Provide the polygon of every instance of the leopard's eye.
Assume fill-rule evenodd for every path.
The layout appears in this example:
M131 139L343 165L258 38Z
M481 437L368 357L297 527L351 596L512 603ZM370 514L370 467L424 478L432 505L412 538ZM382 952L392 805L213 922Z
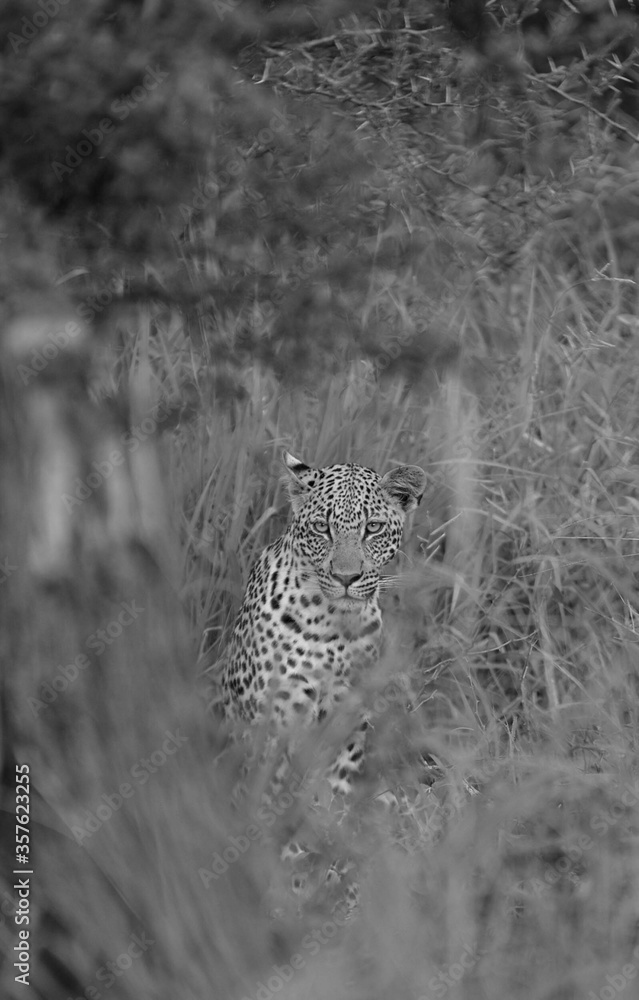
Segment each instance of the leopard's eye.
M318 519L312 522L312 526L315 531L320 534L325 535L329 534L329 526L327 521L320 519Z
M385 522L372 520L367 523L366 528L366 533L369 535L374 535L379 533L383 530L385 526Z

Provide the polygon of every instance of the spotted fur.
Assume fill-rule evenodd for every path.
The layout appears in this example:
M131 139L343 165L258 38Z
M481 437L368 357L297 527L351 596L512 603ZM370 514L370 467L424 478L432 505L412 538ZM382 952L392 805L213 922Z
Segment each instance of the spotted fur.
M284 534L263 552L251 574L229 648L222 679L223 697L228 718L252 722L267 715L272 735L278 736L300 723L307 724L324 719L350 690L359 670L376 659L380 649L382 624L379 604L380 570L395 555L400 543L406 515L418 505L425 487L426 475L417 466L400 466L383 476L357 464L342 464L314 470L285 452L284 460L293 516ZM348 791L348 774L361 768L362 740L353 738L335 766L333 776L335 790Z

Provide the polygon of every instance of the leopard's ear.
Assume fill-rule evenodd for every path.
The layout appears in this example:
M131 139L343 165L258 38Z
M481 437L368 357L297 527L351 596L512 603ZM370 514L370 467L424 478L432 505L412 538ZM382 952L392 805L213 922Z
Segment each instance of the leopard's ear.
M292 508L295 513L302 507L306 498L319 480L319 470L312 468L294 457L288 451L283 451L282 458L286 472L285 481Z
M421 500L426 486L427 478L423 470L416 466L400 466L385 475L380 482L380 486L390 500L406 514L415 509Z

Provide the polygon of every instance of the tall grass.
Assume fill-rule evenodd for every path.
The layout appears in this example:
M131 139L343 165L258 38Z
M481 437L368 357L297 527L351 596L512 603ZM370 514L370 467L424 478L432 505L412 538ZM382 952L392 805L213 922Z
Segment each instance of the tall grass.
M361 997L606 997L611 988L632 995L637 912L635 767L637 639L637 345L611 313L599 323L581 300L572 309L580 324L559 324L553 315L540 335L525 334L531 303L524 303L519 353L487 374L481 393L469 395L452 376L427 393L372 381L361 363L317 384L313 394L285 386L257 367L245 371L243 403L221 410L200 397L189 420L163 436L170 508L181 522L180 591L174 595L190 622L191 650L201 644L200 667L186 666L186 683L164 708L172 722L180 705L191 744L136 797L137 826L130 846L116 830L126 812L106 825L98 864L132 873L134 856L148 859L124 894L138 887L151 936L158 934L177 995ZM287 513L279 475L279 451L284 446L313 464L355 460L383 471L397 461L423 464L433 484L410 528L400 560L404 583L387 597L388 654L357 695L373 714L370 760L350 814L340 821L327 807L311 809L309 789L273 827L220 875L213 859L246 836L258 803L230 810L230 787L238 775L235 755L217 762L216 720L199 707L195 691L203 681L207 700L250 567L262 547L282 532ZM336 923L328 899L300 918L285 890L287 874L277 859L276 844L292 828L314 837L328 864L331 852L354 860L362 886L361 910L344 928ZM128 682L174 692L176 665L159 652L148 678ZM330 726L297 751L300 771L336 740ZM180 361L145 359L160 385L181 384ZM268 916L273 882L287 905L275 926ZM141 990L132 968L118 988ZM378 799L390 789L396 806L388 811Z
M382 163L369 188L372 211L362 226L372 262L366 286L335 282L335 307L381 336L376 350L337 352L331 367L285 375L257 362L242 365L234 395L219 390L221 364L198 326L164 307L142 309L90 358L52 367L26 387L15 381L13 347L2 354L2 545L14 573L3 585L4 797L11 808L13 758L30 762L34 792L33 995L43 997L277 998L563 1000L637 995L639 908L637 734L639 495L639 357L634 269L636 168L627 152L589 154L586 134L570 173L535 179L521 209L471 190L461 163L464 193L412 171L415 186L397 185L398 165ZM350 810L343 816L310 781L284 793L278 815L259 813L266 773L254 774L245 799L232 803L242 761L215 709L222 656L252 563L286 525L287 503L279 478L282 447L311 464L354 461L384 472L398 462L422 465L430 485L389 574L399 577L384 593L386 647L381 662L368 672L345 714L299 740L293 764L300 775L334 748L362 705L372 718L369 755ZM362 889L360 909L344 923L328 890L299 913L278 848L292 833L312 842L326 867L339 857L351 861ZM59 484L82 476L116 442L125 464L64 520L60 516ZM217 320L223 341L236 342L247 323L267 341L276 320L253 303ZM458 356L456 366L396 360L389 332L403 348L424 343ZM88 640L117 620L124 601L144 609L101 652ZM117 443L160 404L162 415L137 447ZM491 248L515 239L518 259L507 270L500 254L476 262L485 237ZM89 661L44 704L42 692L81 654ZM3 996L25 996L8 959L1 972ZM0 940L9 957L16 929L3 918ZM16 906L10 880L4 878L4 917ZM398 247L396 257L376 256L376 243ZM514 177L506 175L498 196L511 197ZM329 287L337 266L331 257L323 278Z
M127 457L144 524L176 525L166 536L143 529L148 555L131 553L128 539L118 539L123 561L103 542L75 566L68 588L43 591L27 565L28 530L15 539L16 602L32 609L28 637L7 626L16 669L10 672L11 703L19 723L18 755L30 761L39 796L36 809L39 928L38 988L45 997L94 995L196 997L576 997L633 991L638 897L636 853L637 609L637 343L611 309L598 321L581 299L571 307L579 323L550 322L541 335L519 336L520 350L488 373L474 394L451 375L426 392L391 379L381 385L360 362L306 390L284 385L257 366L244 371L242 403L219 406L207 397L203 370L166 327L150 337L143 317L118 359L110 354L85 406L89 416L117 383L132 386L140 414L162 395L170 414L150 454L142 447ZM312 787L286 799L276 822L258 820L258 796L230 806L240 762L207 706L251 563L283 529L288 514L278 472L281 447L315 464L354 460L383 471L399 461L424 465L431 484L397 561L398 587L386 594L387 653L355 696L373 718L369 763L346 818L311 804ZM355 863L362 892L360 912L343 926L322 896L299 917L276 846L294 829L313 839L326 862L343 855ZM114 618L122 600L136 600L146 611L51 704L34 714L27 700L87 646L87 637ZM70 832L127 780L135 792L78 845ZM295 762L300 772L337 740L339 720L301 742ZM142 781L131 770L177 731L187 739ZM143 933L155 943L127 966L126 947ZM14 505L27 490L18 456L14 457ZM36 444L41 430L29 424L28 399L20 414ZM111 987L103 969L125 955ZM5 995L21 995L8 969ZM277 921L270 916L274 890L281 905ZM178 409L188 380L192 405ZM530 302L513 322L528 323Z

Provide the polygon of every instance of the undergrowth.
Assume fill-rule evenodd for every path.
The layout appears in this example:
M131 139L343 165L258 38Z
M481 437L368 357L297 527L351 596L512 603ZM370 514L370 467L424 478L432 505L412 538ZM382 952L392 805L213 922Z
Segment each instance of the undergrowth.
M512 319L521 326L517 349L478 375L472 393L452 374L434 384L409 386L395 378L382 381L369 362L353 362L308 390L285 386L257 365L244 372L242 402L223 409L203 406L164 442L174 511L181 512L185 602L201 646L203 697L214 701L220 661L251 565L263 547L280 534L288 517L279 464L282 447L314 465L353 460L382 471L401 461L424 465L430 487L408 530L397 564L398 585L384 597L388 652L357 694L372 716L369 761L347 817L312 803L312 786L285 808L272 843L294 830L313 837L326 867L335 856L349 856L363 885L360 911L343 927L326 901L298 918L296 899L286 895L286 870L271 853L261 904L240 894L232 904L269 933L268 905L275 881L285 901L269 957L238 986L237 996L579 997L634 978L637 906L634 846L636 836L637 626L637 345L625 315L615 312L616 283L605 279L597 285L598 313L575 285L561 289L542 329L529 327L536 287ZM295 759L299 776L339 739L330 727L309 737ZM255 820L259 799L226 820L240 841ZM234 867L256 864L263 880L259 847L254 844ZM225 866L212 850L203 879ZM574 322L564 320L560 302L568 295Z
M111 547L100 491L74 515L75 574L61 586L34 583L29 538L49 516L34 484L8 429L1 443L10 460L6 546L16 574L5 610L8 697L36 788L42 953L37 996L377 1000L575 1000L635 995L639 966L637 687L639 647L639 414L636 264L637 166L628 135L601 105L582 107L589 85L573 65L535 76L510 44L518 19L500 4L504 34L492 53L457 52L440 22L393 5L391 21L355 15L329 35L243 49L237 64L285 108L286 129L238 137L238 173L164 241L178 253L183 283L196 290L209 280L234 293L189 309L172 304L164 273L153 273L158 298L121 314L94 349L91 373L55 396L85 448L101 418L112 433L140 427L140 446L125 446L132 507L150 516ZM386 472L399 462L423 466L430 482L384 590L385 653L363 681L346 712L298 740L291 786L266 810L260 797L269 773L252 774L245 799L235 800L243 757L217 714L220 665L251 567L262 549L284 530L288 513L280 472L282 448L313 466L352 461ZM324 867L347 858L362 888L359 910L345 921L327 892L300 912L277 848L293 834L311 839ZM369 755L349 811L342 813L306 775L341 740L362 705L371 719ZM38 393L55 382L51 369L17 400L16 436L28 456L55 454ZM253 232L241 184L260 174L259 191L290 214ZM137 598L143 610L127 633L96 655L88 640ZM83 650L92 663L39 708L32 700ZM143 956L103 973L143 933L152 941ZM35 609L22 633L14 626L25 606ZM7 955L13 938L3 919L0 940ZM159 402L161 414L148 432L143 421ZM21 996L10 975L3 972L7 996ZM170 733L179 752L162 750ZM131 802L117 790L132 783Z

